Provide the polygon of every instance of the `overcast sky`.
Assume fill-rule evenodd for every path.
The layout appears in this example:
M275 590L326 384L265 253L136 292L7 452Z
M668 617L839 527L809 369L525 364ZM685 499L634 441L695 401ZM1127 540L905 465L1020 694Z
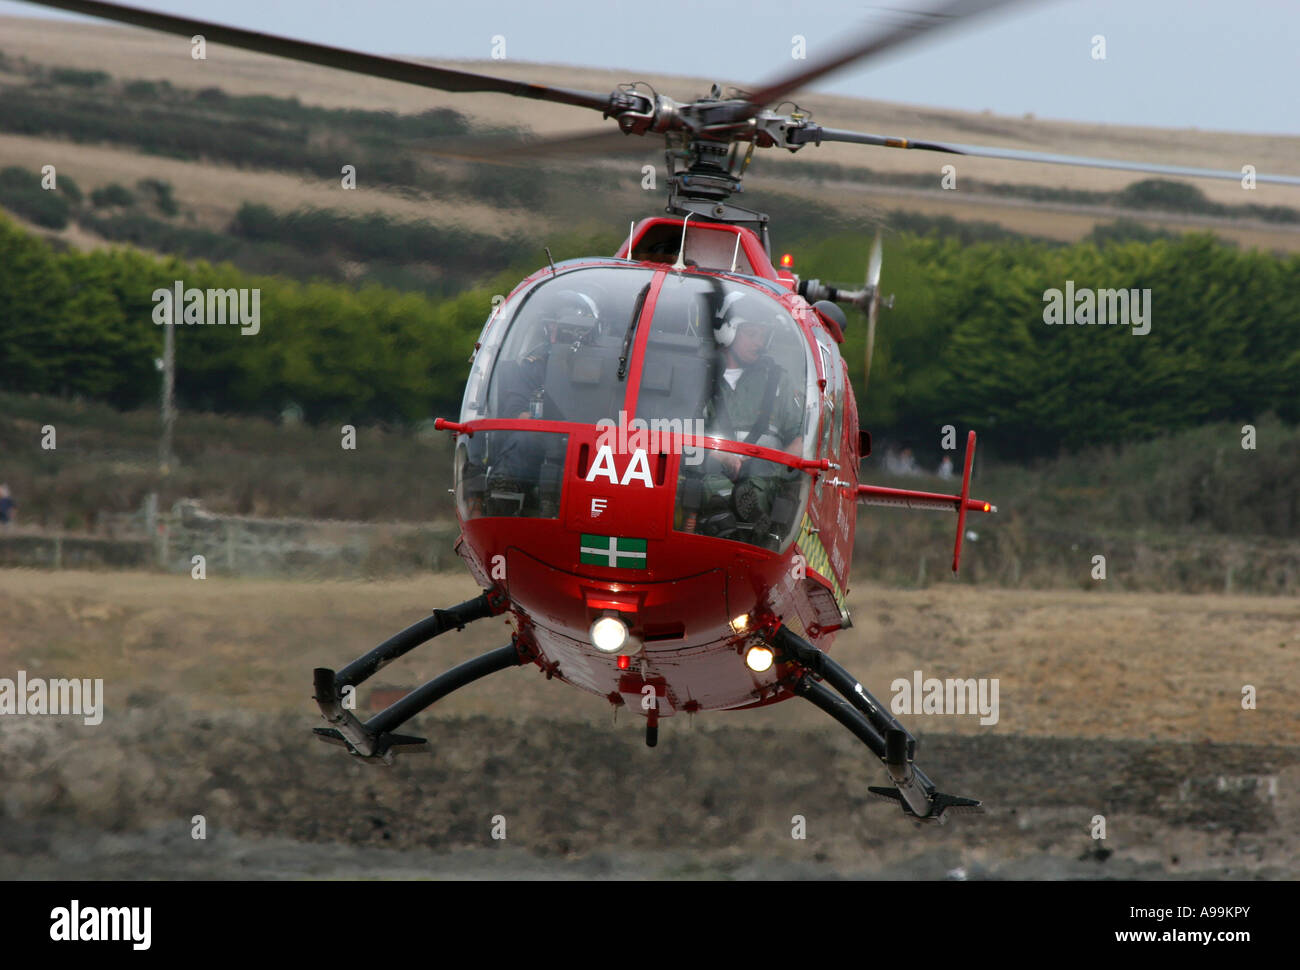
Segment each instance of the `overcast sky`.
M842 94L934 106L1061 119L1300 135L1300 0L1024 0L990 19L893 52L823 81L820 88ZM867 23L889 23L892 8L935 7L941 0L885 0L879 4L838 0L478 0L347 0L134 0L138 6L367 51L448 59L489 58L494 35L506 38L505 76L527 79L525 60L628 69L629 80L649 71L758 81L790 69L793 35L806 37L809 59ZM63 16L26 3L0 0L0 14ZM1093 58L1095 35L1105 37L1105 60Z

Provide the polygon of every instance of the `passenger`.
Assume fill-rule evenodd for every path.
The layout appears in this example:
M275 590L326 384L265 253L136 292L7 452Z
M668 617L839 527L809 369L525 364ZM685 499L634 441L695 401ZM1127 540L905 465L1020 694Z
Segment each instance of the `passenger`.
M590 296L570 288L554 295L542 294L549 304L538 310L537 320L519 342L525 349L515 360L503 359L498 363L496 416L503 419L534 420L560 417L548 413L545 403L545 382L551 353L557 347L574 346L594 335L599 319L598 305ZM487 471L490 514L535 514L539 503L539 478L546 455L547 437L533 432L508 430L498 433Z
M539 419L543 417L544 382L551 350L556 345L571 345L588 337L600 323L597 304L591 297L576 290L567 290L555 295L556 305L539 315L532 331L521 342L526 350L515 360L503 360L500 364L498 418Z

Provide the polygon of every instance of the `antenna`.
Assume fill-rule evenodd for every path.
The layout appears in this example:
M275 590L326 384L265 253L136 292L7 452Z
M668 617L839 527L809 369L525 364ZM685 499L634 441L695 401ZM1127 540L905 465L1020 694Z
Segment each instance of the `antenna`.
M552 272L553 276L557 273L553 258L549 249L549 247L544 247L544 250L547 256Z
M635 225L635 221L630 221L629 235L627 246L627 251L625 256L628 260L632 260L632 248Z
M686 268L683 257L684 255L684 246L686 237L687 225L689 218L695 213L688 213L683 222L682 238L677 259L672 268L675 271L680 272Z
M735 248L733 252L733 258L731 263L730 272L735 273L741 236L740 231L737 229L736 236Z

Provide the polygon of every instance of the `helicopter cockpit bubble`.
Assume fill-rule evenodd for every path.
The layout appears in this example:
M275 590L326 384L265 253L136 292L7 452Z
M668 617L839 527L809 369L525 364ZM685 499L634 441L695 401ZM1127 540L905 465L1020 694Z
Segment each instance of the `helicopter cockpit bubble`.
M525 291L514 295L502 308L486 330L465 395L460 420L534 418L595 424L601 419L618 415L628 385L616 372L623 337L655 272L646 269L605 266L570 268L542 278Z
M629 381L617 372L625 336L639 314L655 272L638 268L588 266L569 269L547 276L507 302L488 326L471 374L461 412L461 422L479 419L534 420L592 424L616 417L623 407ZM494 515L555 517L558 513L566 435L556 431L501 429L480 432L459 444L456 468L457 493L463 516Z
M602 425L630 412L661 432L717 437L808 457L815 446L818 392L810 349L794 318L769 294L753 286L717 276L609 266L587 266L547 276L511 300L487 329L466 393L461 422L484 418ZM787 548L797 531L808 486L807 475L779 462L713 449L685 446L676 500L678 529L779 549ZM558 428L536 431L520 428L482 430L458 444L457 492L464 518L492 515L556 517L558 511L567 436ZM654 277L661 279L651 318L641 319ZM628 364L637 346L644 346L639 369Z
M646 345L636 417L670 427L679 422L698 434L766 447L809 458L815 445L818 392L815 368L806 339L791 315L770 296L748 285L712 276L674 274L666 277L660 290ZM807 494L808 476L781 463L715 450L707 450L684 456L680 466L674 526L678 530L746 542L775 550L786 549L798 531Z
M801 457L810 457L818 414L816 372L807 341L791 315L777 301L750 286L717 277L671 274L665 278L656 305L644 354L636 417L649 421L703 421L705 435L777 449Z

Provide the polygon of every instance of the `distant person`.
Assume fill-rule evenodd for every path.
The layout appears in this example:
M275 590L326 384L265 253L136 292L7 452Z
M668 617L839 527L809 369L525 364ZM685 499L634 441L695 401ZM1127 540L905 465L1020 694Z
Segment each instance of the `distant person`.
M915 476L923 474L917 463L910 447L904 447L898 460L899 469L897 473L906 476Z
M12 498L9 487L5 484L0 484L0 526L7 530L10 529L15 519L16 504Z
M902 475L899 451L892 445L887 448L885 456L885 467L888 474L895 475Z
M942 459L937 472L938 476L942 479L947 480L954 478L954 474L953 463L950 456L945 454Z

